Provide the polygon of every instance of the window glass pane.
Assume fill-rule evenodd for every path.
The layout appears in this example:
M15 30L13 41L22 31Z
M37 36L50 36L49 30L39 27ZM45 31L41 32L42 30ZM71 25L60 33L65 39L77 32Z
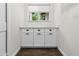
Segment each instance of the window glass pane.
M39 17L37 12L32 12L32 19L33 21L37 21Z
M43 12L41 13L40 14L40 20L43 20L44 21L49 19L49 13Z
M49 19L49 13L47 12L30 12L30 15L29 13L30 18L28 18L32 21L48 21Z

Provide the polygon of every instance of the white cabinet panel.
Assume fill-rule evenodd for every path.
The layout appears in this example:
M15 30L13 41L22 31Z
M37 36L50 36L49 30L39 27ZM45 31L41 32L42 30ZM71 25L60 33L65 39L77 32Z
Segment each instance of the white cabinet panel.
M56 47L56 41L55 34L55 30L51 29L45 29L45 47Z
M6 42L6 33L4 32L0 32L0 57L2 55L6 55L6 45L5 47L6 43L5 40Z
M28 47L32 47L33 45L33 29L23 29L22 32L22 46Z
M34 29L34 47L44 47L44 29Z

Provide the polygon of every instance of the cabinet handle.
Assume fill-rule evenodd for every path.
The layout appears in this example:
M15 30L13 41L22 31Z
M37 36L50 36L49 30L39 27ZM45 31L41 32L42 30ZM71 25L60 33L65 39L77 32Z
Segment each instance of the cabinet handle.
M29 31L29 29L25 30L28 31Z
M49 33L49 35L53 35L53 33Z
M29 33L26 33L26 35L29 35Z
M40 31L40 29L37 30Z
M41 33L37 33L37 35L41 35Z
M49 31L52 31L52 29L49 29Z

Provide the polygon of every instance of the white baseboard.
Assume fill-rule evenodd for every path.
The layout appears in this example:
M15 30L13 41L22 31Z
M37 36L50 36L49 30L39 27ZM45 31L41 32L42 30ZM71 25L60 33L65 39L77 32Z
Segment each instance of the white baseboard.
M61 48L60 48L58 46L58 49L61 53L63 56L69 56L65 53L64 52Z
M16 55L19 51L21 48L20 47L10 56L16 56Z

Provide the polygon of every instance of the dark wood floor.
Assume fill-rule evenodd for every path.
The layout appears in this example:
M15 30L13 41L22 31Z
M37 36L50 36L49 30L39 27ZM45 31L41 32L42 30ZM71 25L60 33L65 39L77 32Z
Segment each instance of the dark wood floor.
M56 48L22 48L18 53L16 56L62 56L62 55L58 49Z

